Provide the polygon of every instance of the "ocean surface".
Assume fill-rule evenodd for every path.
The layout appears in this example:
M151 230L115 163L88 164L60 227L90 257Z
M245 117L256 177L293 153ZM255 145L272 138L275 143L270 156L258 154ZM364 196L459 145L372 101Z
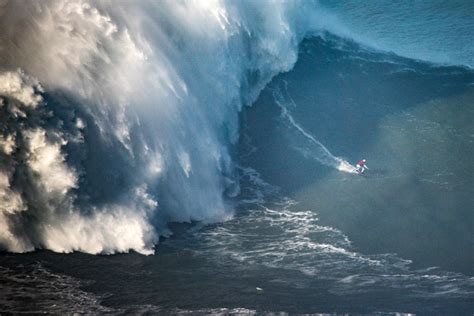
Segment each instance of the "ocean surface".
M378 1L198 2L123 2L47 1L35 3L16 1L0 3L0 217L0 313L216 314L319 313L362 315L470 315L474 314L474 49L474 1ZM369 168L362 176L355 173L353 165L364 157Z

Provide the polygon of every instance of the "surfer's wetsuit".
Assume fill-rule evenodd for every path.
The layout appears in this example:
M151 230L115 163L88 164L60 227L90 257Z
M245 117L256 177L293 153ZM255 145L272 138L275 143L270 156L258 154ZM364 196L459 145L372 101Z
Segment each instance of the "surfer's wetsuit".
M368 169L366 165L365 164L366 162L364 158L363 160L361 160L356 164L356 168L359 173L363 173L365 169Z

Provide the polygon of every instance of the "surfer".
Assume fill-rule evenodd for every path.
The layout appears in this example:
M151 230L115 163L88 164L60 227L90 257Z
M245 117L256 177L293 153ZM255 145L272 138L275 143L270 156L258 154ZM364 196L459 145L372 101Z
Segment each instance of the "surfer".
M367 170L369 169L366 164L366 159L363 159L359 161L356 165L356 172L360 174L362 174L365 170L366 168Z

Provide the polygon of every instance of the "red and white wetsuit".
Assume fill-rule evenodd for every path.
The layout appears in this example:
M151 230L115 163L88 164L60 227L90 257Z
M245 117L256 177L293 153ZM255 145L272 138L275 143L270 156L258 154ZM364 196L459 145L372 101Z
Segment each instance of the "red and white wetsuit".
M365 166L365 162L364 160L360 160L356 165L356 170L359 174L363 173L365 169L368 169L366 165Z

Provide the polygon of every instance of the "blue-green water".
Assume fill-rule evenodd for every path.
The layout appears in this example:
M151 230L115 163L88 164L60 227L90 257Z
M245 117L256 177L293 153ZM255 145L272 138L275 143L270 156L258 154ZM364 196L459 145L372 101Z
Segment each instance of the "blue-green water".
M299 61L293 71L275 78L252 108L245 111L242 118L244 135L240 144L242 193L236 199L238 211L233 219L223 223L208 225L196 224L172 227L176 235L162 241L153 257L131 254L100 256L77 254L61 255L43 251L26 255L2 255L2 266L9 267L8 276L3 275L2 288L12 290L14 300L3 303L6 310L25 311L74 309L88 311L141 312L182 312L189 310L214 313L221 307L232 313L258 311L364 313L387 312L467 314L473 309L472 250L472 170L473 112L470 105L474 75L470 70L453 67L439 67L376 53L335 48L335 42L312 38L302 43ZM290 108L295 119L334 153L346 157L367 157L370 170L363 176L342 173L303 157L293 146L302 139L291 139L272 93L278 89L293 103ZM27 303L15 304L16 299L27 297L37 285L21 275L32 272L44 294ZM62 282L69 293L56 302L57 286L49 287L50 282ZM76 279L66 280L60 275L71 275Z
M341 3L323 1L318 5L331 14L349 33L341 31L314 33L299 43L297 61L292 70L275 76L266 86L251 107L245 107L239 114L239 138L231 149L241 190L225 199L234 211L234 216L214 223L196 221L169 224L170 238L161 238L154 255L147 256L134 252L109 255L95 255L78 252L62 254L40 249L27 254L1 253L0 261L0 312L179 314L247 314L271 312L293 313L382 314L411 313L423 315L471 315L474 311L474 124L474 73L471 68L473 48L470 40L474 31L471 2L416 2L409 5L403 2ZM76 191L94 191L79 201L114 199L113 190L105 189L109 179L98 179L111 170L86 178L96 184ZM336 169L334 163L343 159L353 163L364 157L370 169L362 176ZM129 176L124 173L116 176L113 188L121 191ZM52 93L51 108L58 111L57 97ZM120 165L121 159L108 157L111 166ZM87 172L98 168L99 162L92 161ZM156 226L164 225L157 216ZM170 176L159 183L174 180Z

